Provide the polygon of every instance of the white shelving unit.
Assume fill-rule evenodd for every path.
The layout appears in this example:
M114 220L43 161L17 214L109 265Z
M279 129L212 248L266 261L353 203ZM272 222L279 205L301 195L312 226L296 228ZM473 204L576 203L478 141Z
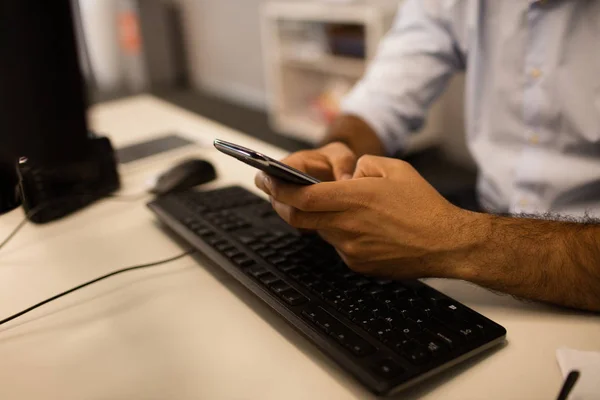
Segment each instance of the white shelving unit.
M375 56L379 43L391 25L397 10L399 1L387 2L356 2L339 4L313 1L283 2L272 1L265 4L262 10L262 23L263 45L266 69L265 74L269 99L269 113L272 126L279 133L316 144L323 138L327 125L326 121L316 117L311 110L311 103L331 80L336 79L346 81L349 87L358 81L367 69L369 61ZM343 24L360 25L364 27L365 59L333 55L327 52L305 52L292 50L286 40L285 24ZM435 117L437 106L433 111L426 128L414 137L410 147L414 150L435 143L441 122Z

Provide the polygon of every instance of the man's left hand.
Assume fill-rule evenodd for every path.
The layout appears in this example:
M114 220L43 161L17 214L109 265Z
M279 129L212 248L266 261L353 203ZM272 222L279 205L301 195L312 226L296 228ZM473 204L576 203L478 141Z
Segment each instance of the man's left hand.
M275 211L289 224L300 229L313 230L335 247L348 266L358 272L404 279L431 277L459 278L464 276L459 269L471 249L477 246L484 239L486 228L478 214L462 210L449 203L408 164L402 161L383 157L363 156L358 162L353 178L349 180L321 183L309 186L301 186L285 184L261 173L256 176L256 185L269 195Z

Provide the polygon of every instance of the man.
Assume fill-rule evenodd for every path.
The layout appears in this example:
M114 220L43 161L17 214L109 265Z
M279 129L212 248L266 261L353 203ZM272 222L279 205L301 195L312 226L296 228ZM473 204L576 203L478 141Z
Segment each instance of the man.
M561 213L569 216L600 212L600 1L579 0L406 0L371 69L345 101L342 115L330 128L324 148L293 154L284 162L328 182L308 187L285 185L259 173L256 184L271 196L274 208L286 221L299 228L315 230L336 248L348 265L357 271L400 278L442 277L468 280L493 289L519 296L600 312L600 225L504 217L469 212L452 206L403 161L380 157L401 150L408 134L422 125L427 109L454 71L467 69L467 135L470 149L480 168L478 191L481 206L490 213Z

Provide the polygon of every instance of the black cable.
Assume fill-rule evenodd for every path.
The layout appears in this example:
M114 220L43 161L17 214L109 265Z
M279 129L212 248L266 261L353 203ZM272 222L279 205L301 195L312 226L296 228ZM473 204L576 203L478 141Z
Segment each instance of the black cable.
M135 270L157 266L172 262L194 253L193 248L177 256L159 261L126 268L120 269L82 284L51 297L28 308L2 320L0 320L0 326L9 322L46 304L73 292L113 276L123 273Z
M25 226L28 221L28 217L26 216L16 227L4 240L0 245L0 252L4 246L7 245L10 240Z
M33 218L36 214L54 203L50 204L43 204L36 207L29 211L24 218L4 240L0 244L0 252L14 237L27 223L29 219ZM115 201L134 202L145 198L150 195L144 191L144 193L133 195L120 195L110 194L106 196L106 198ZM74 195L62 200L71 200L75 197L96 196L91 194L89 195Z

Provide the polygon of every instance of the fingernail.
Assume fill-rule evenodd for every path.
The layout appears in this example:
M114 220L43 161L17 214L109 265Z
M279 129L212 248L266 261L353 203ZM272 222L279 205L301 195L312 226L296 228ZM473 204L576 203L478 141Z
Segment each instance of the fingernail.
M344 174L341 176L341 180L348 180L352 179L352 175L348 174Z
M269 195L272 193L272 189L273 185L271 178L265 175L263 182L267 192Z

